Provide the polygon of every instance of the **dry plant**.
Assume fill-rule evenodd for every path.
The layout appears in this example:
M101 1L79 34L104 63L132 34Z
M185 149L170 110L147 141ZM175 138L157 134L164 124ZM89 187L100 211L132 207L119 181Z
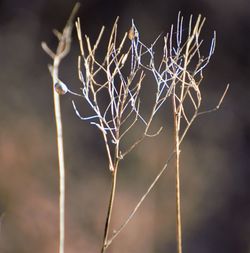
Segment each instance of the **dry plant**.
M200 115L219 109L229 86L227 86L216 107L207 111L200 111L202 99L200 85L203 78L202 71L209 62L215 47L215 32L212 39L208 55L204 58L201 53L202 40L200 40L200 33L205 20L199 15L193 25L193 17L190 17L187 35L184 39L183 30L183 18L179 13L176 29L173 25L169 34L163 38L164 46L162 50L162 56L158 65L156 57L156 46L160 36L148 47L140 40L140 34L133 20L131 27L119 41L118 30L118 19L114 22L105 51L103 48L103 41L104 27L102 27L96 41L92 44L88 36L83 36L81 31L80 18L77 19L76 26L80 49L80 55L78 59L78 75L82 85L80 94L72 91L58 78L58 69L61 58L65 55L60 47L60 43L68 43L61 39L65 36L69 41L72 28L72 17L68 22L62 35L57 32L59 39L59 51L55 54L43 44L45 51L53 58L54 62L51 72L55 89L59 94L69 93L83 98L92 112L90 115L82 115L73 100L72 104L79 119L87 121L98 128L102 135L106 150L110 173L112 178L110 196L105 225L101 252L105 252L106 250L134 216L140 206L168 166L170 160L175 156L176 180L176 210L177 252L182 253L180 182L180 146L194 120ZM153 181L122 225L111 233L110 227L117 183L117 175L121 161L139 144L147 137L154 137L161 133L162 128L151 134L152 123L160 108L164 106L168 98L172 100L172 107L174 122L174 149ZM145 115L141 109L142 99L142 88L144 80L147 75L153 76L155 86L152 90L153 102L149 113ZM139 123L141 135L134 142L127 144L128 136ZM100 58L99 48L105 55ZM61 198L65 196L61 189ZM62 147L57 153L63 152ZM64 219L62 213L60 219ZM76 13L74 9L72 16ZM64 243L61 241L61 248ZM70 32L65 32L68 28ZM60 171L61 178L63 173ZM64 185L64 181L60 182ZM63 208L61 203L60 208Z
M109 165L109 169L112 176L112 182L110 198L104 233L102 251L103 253L120 231L113 233L112 239L108 239L113 206L117 180L117 174L119 167L120 161L126 157L145 137L152 137L158 135L161 129L152 134L149 130L156 113L170 95L167 83L155 82L156 88L153 106L148 118L143 117L140 111L140 93L145 73L146 68L142 68L143 64L143 59L148 53L148 51L152 51L153 45L149 48L144 45L139 38L139 33L133 22L129 33L125 33L122 39L118 43L117 34L117 25L118 19L116 20L110 35L104 58L99 61L96 53L104 31L104 27L102 28L94 45L91 45L89 37L85 35L86 50L84 50L83 42L79 18L76 23L78 38L80 43L81 55L78 62L79 78L83 86L81 95L87 102L94 114L90 116L81 116L76 107L73 101L73 105L77 115L83 120L88 120L93 125L97 126L101 132L105 143ZM137 140L124 149L122 143L132 129L136 124L140 120L143 124L141 135ZM130 39L130 45L126 50L125 43ZM104 97L109 101L106 104L101 102ZM125 66L127 67L124 71Z
M59 244L59 253L64 253L65 221L65 171L64 156L63 135L61 115L60 102L60 98L59 94L61 94L60 89L54 89L58 87L59 75L59 67L62 60L65 56L69 53L71 45L71 35L75 17L80 5L81 4L77 3L74 8L61 34L58 30L53 30L54 34L58 40L58 45L56 51L54 52L49 48L45 42L42 42L41 46L46 53L52 58L53 64L48 66L52 78L53 90L54 105L55 123L56 121L57 139L58 158L59 166L59 206L60 214L59 221L60 219L59 226L60 235Z
M205 111L199 111L202 99L200 87L203 77L202 71L209 62L215 48L216 36L215 31L211 43L209 53L207 57L203 57L200 50L203 42L200 38L200 33L204 23L206 20L199 15L194 25L192 16L190 17L187 38L183 39L182 30L183 32L183 18L179 13L176 31L176 40L173 42L173 25L171 29L170 36L165 38L165 65L163 70L160 74L162 75L166 72L171 78L171 82L172 106L174 122L174 140L176 179L176 216L177 252L182 253L182 235L181 222L180 179L180 146L187 132L190 128L194 120L200 115L219 109L220 106L229 87L228 84L217 106L211 110Z

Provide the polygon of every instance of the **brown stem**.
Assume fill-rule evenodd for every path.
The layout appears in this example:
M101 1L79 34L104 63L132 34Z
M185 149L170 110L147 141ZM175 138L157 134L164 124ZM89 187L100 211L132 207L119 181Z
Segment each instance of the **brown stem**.
M64 158L63 135L62 124L60 104L60 97L54 88L59 76L59 68L61 61L69 52L71 44L71 35L73 24L73 20L79 8L80 3L76 3L76 4L63 30L62 34L57 31L55 31L57 37L59 41L57 48L55 53L49 48L45 42L42 42L42 47L47 54L53 59L53 66L49 69L52 77L53 85L53 89L54 109L56 126L57 140L58 157L59 167L59 253L64 253L65 235L65 169Z
M59 177L60 181L59 183L60 187L59 192L59 200L60 220L60 224L59 226L60 230L59 249L59 253L64 253L64 248L65 226L65 170L64 157L63 136L62 123L61 116L60 101L59 94L56 93L55 89L53 89L54 103L54 109L56 125L57 133L57 145L58 151L59 173ZM52 76L53 80L53 84L57 83L56 82L56 77L58 77L58 74L59 62L57 57L55 57L53 67L53 74Z
M173 104L173 108L174 126L174 144L176 153L175 154L175 158L176 164L175 162L176 170L176 231L177 247L177 251L178 253L182 253L182 240L181 211L180 192L180 146L179 133L179 129L180 123L178 123L180 120L180 110L177 110L176 103L174 95L173 96L173 101L172 99ZM175 94L175 93L176 92L172 93Z
M115 167L113 171L112 172L112 184L111 188L109 204L108 209L104 231L103 242L102 246L101 253L104 253L107 247L108 247L107 242L108 242L108 238L110 227L110 225L112 213L114 202L115 195L116 191L117 175L118 167L118 162L117 162Z
M135 215L142 204L152 190L155 186L158 181L161 177L163 173L167 168L175 152L173 152L169 157L165 163L163 167L159 172L155 178L146 191L136 205L123 224L113 233L112 237L108 240L106 244L106 249L113 241L125 228Z

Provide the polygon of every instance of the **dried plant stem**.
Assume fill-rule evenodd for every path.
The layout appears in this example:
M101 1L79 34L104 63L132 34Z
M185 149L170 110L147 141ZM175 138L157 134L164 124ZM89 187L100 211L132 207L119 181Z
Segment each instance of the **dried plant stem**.
M108 209L104 231L103 242L102 246L101 253L104 253L108 245L107 244L109 232L111 219L114 202L115 195L116 191L117 175L118 167L116 167L112 172L112 184L111 188L109 204Z
M65 172L64 155L63 136L62 121L61 117L60 100L59 94L56 93L54 89L53 88L54 105L54 109L56 125L57 135L57 147L58 151L59 173L59 208L60 216L59 229L60 233L59 244L59 253L64 253L65 230ZM55 79L58 75L58 71L60 60L59 62L58 57L55 57L53 67L53 71L52 73L53 83L57 83Z
M62 34L54 29L54 33L59 40L58 45L55 53L49 48L45 42L42 42L42 47L47 54L53 59L53 66L50 65L49 68L52 78L53 84L53 89L54 109L56 126L57 140L58 157L59 167L59 214L60 212L59 221L59 253L64 253L65 233L65 170L64 155L63 136L62 121L61 116L60 101L60 97L54 88L55 84L59 81L59 66L63 58L69 53L71 44L71 36L73 24L73 20L81 4L77 3L74 8L66 24Z
M134 217L138 210L139 209L146 198L152 190L158 181L161 177L163 173L167 168L175 152L173 152L169 157L168 159L162 168L158 173L155 178L149 186L136 205L132 211L128 216L127 218L117 230L115 230L113 234L106 244L106 248L108 248L108 247L113 241L125 228L128 224Z
M182 253L182 235L181 216L181 210L180 191L180 149L179 130L178 123L180 114L177 111L174 95L173 96L173 106L174 126L174 141L175 157L176 177L176 231L177 247L177 251L178 253Z

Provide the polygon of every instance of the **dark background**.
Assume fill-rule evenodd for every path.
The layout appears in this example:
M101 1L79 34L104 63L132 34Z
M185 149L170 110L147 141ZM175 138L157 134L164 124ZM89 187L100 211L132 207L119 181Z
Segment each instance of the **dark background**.
M146 42L151 43L158 34L168 32L172 23L176 23L178 12L181 11L185 18L184 29L188 27L189 14L196 16L200 13L207 18L202 37L208 41L211 37L214 29L217 33L217 42L216 51L209 65L204 72L204 80L202 88L204 108L214 107L228 82L232 85L219 111L198 119L194 124L182 148L182 198L183 244L184 252L202 253L213 252L250 252L250 170L249 163L250 133L249 101L250 95L250 2L246 0L182 0L171 1L167 0L141 1L87 0L82 2L79 14L83 32L94 38L103 24L109 30L116 17L120 16L120 35L129 29L132 17ZM0 200L0 252L7 253L56 252L58 248L58 175L51 79L47 69L50 60L39 45L44 39L52 48L56 48L56 40L51 31L54 28L62 29L75 2L58 0L10 1L0 1ZM66 212L66 252L98 252L100 248L108 199L110 178L102 140L97 130L77 118L72 108L70 95L61 98L63 116L67 183ZM175 229L174 168L169 168L128 227L116 240L108 252L176 252ZM160 115L155 125L164 125L166 130L161 136L146 141L124 162L120 173L112 227L117 228L127 216L159 170L169 150L167 142L171 142L171 125L165 125ZM81 84L77 79L77 56L79 52L75 32L71 54L64 60L60 69L60 77L68 83L72 89L79 90ZM77 104L81 108L81 100Z

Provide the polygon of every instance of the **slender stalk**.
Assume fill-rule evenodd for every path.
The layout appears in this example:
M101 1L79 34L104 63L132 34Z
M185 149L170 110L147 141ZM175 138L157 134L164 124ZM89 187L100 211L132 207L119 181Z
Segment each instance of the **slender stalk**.
M59 229L60 233L59 237L59 253L64 253L65 230L65 170L64 157L63 136L63 132L61 115L60 102L60 98L58 93L53 88L54 105L54 109L56 125L57 137L58 160L59 164L59 208L60 212L59 225ZM53 67L53 72L52 76L53 80L53 84L55 84L57 80L54 79L59 76L58 75L58 71L59 63L58 57L55 57Z
M112 182L110 196L109 204L106 219L104 231L103 242L102 246L101 253L104 253L108 245L107 246L109 232L110 228L110 225L112 213L114 202L115 195L116 191L117 175L118 167L118 163L117 161L116 166L112 172Z
M181 210L180 189L180 150L179 129L179 125L178 123L180 119L180 115L181 111L177 110L175 98L175 91L173 94L173 101L172 99L173 104L173 108L174 126L174 140L175 156L176 176L176 231L177 247L177 251L178 253L182 253L182 236L181 215Z
M113 241L125 228L135 215L142 204L146 198L155 186L161 177L163 173L167 168L175 152L173 152L169 157L162 168L158 173L155 178L149 186L136 205L125 221L121 225L107 242L106 245L106 249Z
M59 253L64 253L65 235L65 170L64 157L63 136L62 121L61 116L60 101L60 97L54 88L59 79L59 66L63 58L69 53L71 44L71 36L74 18L81 4L76 3L66 24L64 28L62 33L61 33L54 29L54 33L58 39L58 46L55 53L49 48L45 42L42 42L42 47L47 54L53 59L53 65L49 67L50 72L52 77L53 85L54 112L55 116L56 128L57 148L58 152L59 172Z

